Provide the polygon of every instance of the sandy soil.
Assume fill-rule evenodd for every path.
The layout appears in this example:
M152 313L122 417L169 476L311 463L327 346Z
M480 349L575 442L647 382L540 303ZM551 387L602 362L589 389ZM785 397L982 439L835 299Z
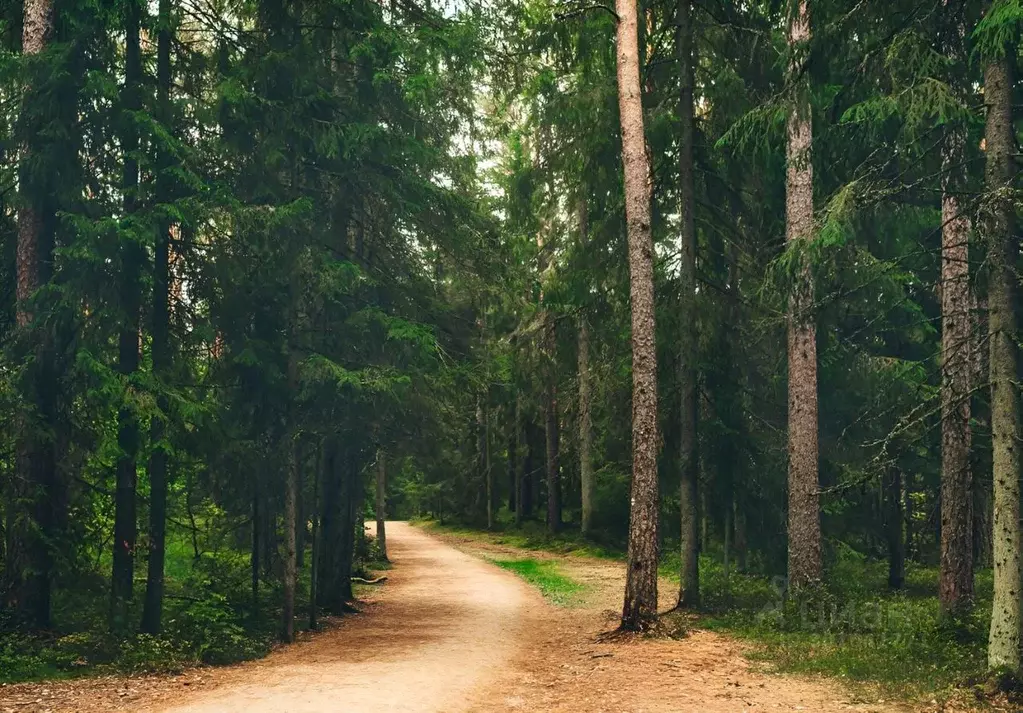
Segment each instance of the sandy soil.
M683 641L640 639L598 643L597 634L614 626L625 571L619 564L586 558L560 558L568 575L587 584L586 595L572 608L557 608L543 601L530 586L480 557L523 553L464 539L434 536L402 523L388 524L388 543L395 566L385 584L373 589L360 614L344 618L338 626L279 650L261 661L218 669L197 669L176 677L110 677L85 681L0 687L0 713L143 711L152 713L311 713L372 711L465 712L555 711L561 713L706 713L778 711L890 711L939 710L855 698L835 682L778 676L751 666L738 643L709 632L697 632ZM674 594L665 586L665 604Z

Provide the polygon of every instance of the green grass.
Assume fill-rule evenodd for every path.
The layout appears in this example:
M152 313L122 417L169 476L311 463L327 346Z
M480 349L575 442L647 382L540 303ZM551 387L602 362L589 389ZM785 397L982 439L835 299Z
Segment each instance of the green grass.
M496 559L490 560L496 565L514 573L539 590L546 599L559 606L570 606L578 601L578 595L585 588L581 584L562 574L557 563L549 560L528 559Z
M548 534L542 523L528 522L519 527L501 522L491 531L484 531L448 523L442 524L434 520L420 520L412 523L424 529L467 537L472 539L529 551L547 552L555 554L584 556L605 559L624 559L624 551L613 543L582 537L578 531L564 531L553 536Z

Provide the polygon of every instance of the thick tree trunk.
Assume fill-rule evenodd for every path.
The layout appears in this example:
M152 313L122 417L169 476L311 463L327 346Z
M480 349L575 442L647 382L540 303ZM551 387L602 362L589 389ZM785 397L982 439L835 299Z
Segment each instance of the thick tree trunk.
M646 149L640 76L636 0L615 0L619 21L617 27L617 70L630 276L630 296L632 323L632 443L633 457L627 575L621 627L628 630L642 630L650 625L657 613L658 508L657 452L659 443L657 420L657 379L653 282L653 252L650 211L651 193L649 163Z
M348 447L343 447L335 441L328 443L322 475L324 479L323 493L320 574L318 578L319 600L326 611L336 614L345 613L352 598L351 573L354 544L353 496L355 475L355 457Z
M1013 186L1015 141L1012 102L1013 89L1012 68L1013 49L1007 56L991 61L985 69L984 94L987 111L985 138L986 148L986 184L993 201L986 230L989 249L989 318L991 413L994 505L993 528L994 591L988 654L988 667L1020 671L1021 601L1020 457L1019 449L1020 429L1019 401L1015 383L1018 368L1015 268L1020 246L1014 233L1012 200L1006 194Z
M695 135L694 108L694 50L691 0L679 0L677 7L676 41L680 76L680 90L678 108L681 124L679 143L680 244L679 299L681 338L679 349L680 422L678 459L680 476L681 556L680 589L678 603L679 608L694 608L699 605L698 543L698 495L697 428L698 408L696 390L696 351L697 339L695 301L696 295L696 249L694 172L693 159Z
M818 461L818 414L816 332L813 315L813 286L809 263L805 257L790 300L788 322L788 471L788 573L790 586L797 588L818 582L822 575ZM795 83L796 91L795 102L788 120L786 215L786 240L801 251L813 236L813 177L811 157L812 134L811 111L806 83L805 78ZM810 21L806 0L794 0L796 5L789 19L788 38L792 59L789 72L793 78L802 76L810 40Z
M161 392L157 397L158 414L152 417L150 429L151 452L148 467L150 484L149 543L146 587L141 628L144 633L157 634L162 630L168 479L168 453L164 440L166 436L166 415L169 408L169 400ZM161 389L165 388L171 360L169 337L170 224L164 218L158 222L155 244L152 305L152 369ZM158 13L157 80L157 117L166 131L170 131L171 46L172 37L170 0L160 0ZM168 148L162 146L157 153L158 173L156 179L158 200L165 203L170 199L167 173L171 162Z
M139 365L140 289L139 276L144 258L137 238L133 234L122 239L121 254L120 299L123 312L119 338L119 371L124 380L125 400L118 413L118 444L120 451L116 467L116 480L110 629L121 634L129 630L128 605L133 596L134 558L137 536L136 492L137 488L137 459L140 437L138 420L128 403L133 387L129 384ZM128 231L135 230L134 219L138 206L139 170L136 154L139 148L139 137L134 113L142 109L140 92L142 77L140 30L142 10L141 0L129 0L124 4L125 22L125 80L122 92L123 111L122 122L124 217L121 228Z
M377 469L375 483L375 506L376 528L376 541L380 556L384 561L388 560L387 552L385 524L386 516L386 452L381 448L377 454Z
M354 600L351 578L354 561L357 514L361 501L357 496L360 478L357 455L353 446L349 445L346 451L344 466L344 490L342 495L341 546L338 556L340 564L337 583L341 600L345 602L345 610L349 609L347 603Z
M947 136L943 152L942 241L941 303L942 309L942 370L941 393L942 421L941 542L939 599L943 613L955 614L970 606L973 598L972 523L972 474L970 464L971 434L970 426L971 358L972 329L968 255L970 220L959 204L958 193L965 138L960 131L952 130Z
M885 532L887 541L889 567L888 578L888 587L893 590L899 590L903 588L905 576L905 541L903 537L902 486L902 473L897 467L891 467L885 475L883 500L885 506L884 517Z

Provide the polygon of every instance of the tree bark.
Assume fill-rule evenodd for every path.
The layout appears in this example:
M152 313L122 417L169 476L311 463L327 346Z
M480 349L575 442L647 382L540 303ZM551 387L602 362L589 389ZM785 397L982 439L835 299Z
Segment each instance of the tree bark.
M651 195L649 161L646 148L640 76L636 0L617 0L617 71L630 277L630 295L632 326L632 446L633 456L627 574L621 626L627 630L642 630L651 624L657 613L658 511L657 453L659 444L657 420L657 382L651 222Z
M970 422L972 321L969 279L968 246L971 227L970 220L959 204L958 193L965 138L961 131L953 129L948 134L943 148L942 197L942 264L941 287L942 327L942 379L941 383L942 435L941 522L939 599L943 614L956 614L969 607L973 600L972 474L970 462L971 437Z
M55 455L53 445L42 433L52 426L52 403L47 403L48 394L53 389L52 358L46 337L33 335L31 341L36 361L25 376L24 403L38 405L40 422L25 409L17 414L16 472L8 496L7 547L4 577L7 601L31 627L43 629L50 626L52 555L47 541L56 517L53 502L56 485ZM45 178L34 175L30 169L30 156L41 148L42 134L34 132L23 139L19 171L19 191L21 202L17 212L16 266L16 323L20 331L28 334L34 319L31 301L39 288L49 280L52 268L53 210ZM27 57L43 51L52 39L55 26L55 8L52 0L25 0L23 12L22 53ZM26 90L24 110L31 105L34 95L30 85Z
M746 515L740 499L733 492L733 500L732 500L735 541L736 559L736 567L738 572L743 573L747 570L747 557L748 549Z
M517 495L518 489L517 474L518 464L516 424L515 420L516 416L516 406L513 404L510 410L512 423L510 423L507 435L507 463L508 503L509 512L516 513L516 521L517 519Z
M537 468L536 427L531 417L523 423L523 433L526 443L526 452L523 460L522 471L520 478L519 507L518 517L520 521L533 517L533 479L534 472Z
M483 444L484 470L486 481L486 498L487 522L488 530L493 529L494 523L495 490L494 485L494 475L491 462L489 418L489 409L485 408L484 414L483 433ZM489 407L489 397L485 406Z
M581 533L585 536L591 533L593 522L593 508L595 489L592 454L591 374L590 363L590 333L587 313L584 307L578 317L578 402L579 413L578 422L581 504ZM578 209L579 248L584 251L588 240L588 212L587 199L584 191L579 200Z
M124 633L129 629L128 606L133 597L134 559L137 536L137 459L140 437L138 420L128 402L134 389L130 382L139 367L140 289L139 276L144 258L138 238L130 232L136 229L134 221L138 207L139 167L136 155L140 146L135 113L141 110L141 89L142 73L140 34L142 7L141 0L128 0L124 6L125 20L125 79L122 91L122 124L124 217L120 229L130 233L121 239L120 301L123 314L119 337L119 371L124 381L124 402L118 411L118 444L120 451L116 467L116 481L110 627L113 632Z
M813 315L813 285L808 256L804 255L800 272L789 303L788 328L788 487L788 573L790 587L799 588L819 582L822 576L822 565L819 496L818 413L816 332ZM806 79L793 82L796 93L787 129L786 241L796 249L803 250L813 237L813 175L811 159L812 131L811 110ZM807 0L795 0L788 26L788 40L792 57L789 72L794 79L802 76L811 35Z
M547 391L545 401L546 472L547 498L546 525L548 534L556 534L561 528L560 464L560 440L558 406L556 388L553 383L553 373L548 378Z
M146 587L141 628L144 633L159 634L162 629L168 482L168 452L166 444L166 415L169 409L169 401L163 392L170 369L171 357L169 338L170 224L166 218L159 218L157 228L154 258L152 306L152 369L160 391L157 396L158 413L151 419L150 434L151 450L148 467L150 483L149 544ZM157 70L157 118L166 131L170 132L171 46L173 37L171 23L171 0L160 0L158 8ZM167 203L170 199L168 170L171 164L169 149L162 145L158 148L156 187L158 203Z
M988 667L1020 671L1021 588L1020 473L1019 439L1020 435L1019 401L1015 384L1018 368L1015 269L1020 246L1014 232L1012 198L1006 194L1013 187L1015 142L1012 102L1013 85L1012 66L1015 47L1003 57L990 61L985 70L984 95L987 111L985 134L986 152L986 184L992 201L986 227L989 250L989 317L991 412L994 508L993 529L994 591L988 654Z
M294 639L295 602L297 585L297 542L296 533L297 511L297 496L300 486L300 462L298 450L298 435L294 430L285 438L285 445L288 449L284 510L284 550L285 548L282 618L282 640L286 643L291 643ZM294 372L297 368L292 357L288 372Z
M381 448L377 454L377 470L375 484L376 541L380 556L384 561L388 561L386 542L385 522L386 518L386 452Z
M512 431L512 452L514 456L514 462L513 487L515 491L516 506L515 511L515 525L521 525L525 516L525 499L523 491L524 485L524 471L527 461L521 454L521 446L523 430L522 413L522 393L516 392L515 398Z
M697 340L695 303L696 293L696 248L694 169L693 160L695 136L694 106L694 49L692 19L692 0L678 0L676 38L680 78L678 109L681 125L679 144L680 245L679 289L679 308L681 331L679 350L680 422L678 459L680 476L681 554L680 589L678 603L679 608L696 608L699 603L699 585L698 562L699 549L697 504L698 500L697 422L698 410L696 391L696 348Z
M318 627L318 585L320 556L319 551L320 487L325 459L322 440L318 446L315 466L312 492L311 523L312 528L311 535L310 589L309 594L309 628L315 631Z
M252 501L252 521L251 530L252 538L250 556L250 573L252 606L251 617L253 624L258 623L260 618L260 607L259 596L261 565L261 552L262 542L261 523L263 515L260 500L260 491L258 481L254 485Z
M581 532L585 536L591 533L593 522L593 505L595 488L592 457L591 383L589 350L590 346L589 327L584 314L579 316L578 345L579 413L579 447L581 502Z

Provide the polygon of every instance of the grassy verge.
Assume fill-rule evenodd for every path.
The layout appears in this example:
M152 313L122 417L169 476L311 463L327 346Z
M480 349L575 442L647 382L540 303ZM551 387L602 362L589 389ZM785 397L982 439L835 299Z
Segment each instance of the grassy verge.
M552 536L548 534L542 523L528 522L519 527L501 524L492 531L483 531L454 524L442 524L435 520L419 520L412 523L421 528L464 537L497 545L503 545L528 551L547 552L555 554L572 555L619 560L624 558L624 550L612 543L583 538L577 531L565 531Z
M719 557L701 556L701 596L700 627L725 633L750 643L750 658L767 663L777 671L830 676L850 682L875 685L888 697L942 696L952 689L983 677L991 595L991 571L976 572L976 607L970 615L951 622L941 616L937 599L938 568L909 564L904 588L896 593L887 588L887 563L869 559L838 543L830 549L827 586L796 602L782 592L783 580L760 574L725 572ZM424 527L522 550L621 559L625 554L611 543L594 544L571 532L548 538L536 522L521 530L509 528L494 533L427 522ZM678 582L679 558L673 547L667 547L660 569L662 577Z
M514 573L539 590L546 599L559 606L569 606L578 601L578 596L584 586L562 574L557 563L549 560L528 559L495 559L491 561L498 566Z

